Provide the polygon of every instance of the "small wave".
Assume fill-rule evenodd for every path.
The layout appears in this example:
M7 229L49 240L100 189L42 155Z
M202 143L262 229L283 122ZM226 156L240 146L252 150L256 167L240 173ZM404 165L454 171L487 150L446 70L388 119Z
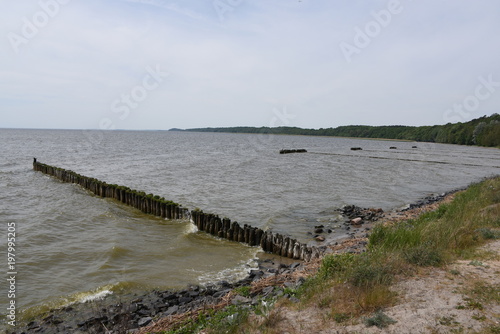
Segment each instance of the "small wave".
M232 268L227 268L215 273L207 272L209 273L200 273L200 276L198 278L199 284L203 286L216 283L221 281L236 282L245 278L252 269L258 269L258 264L254 257L248 261L244 262L237 266Z
M116 259L125 256L129 253L130 253L130 250L127 250L129 249L118 246L113 246L109 252L109 255L111 259Z
M92 301L101 300L105 297L113 293L112 291L108 290L104 290L93 294L84 296L79 299L78 302L80 303L84 303Z
M73 295L69 298L69 302L63 306L67 306L78 303L84 303L94 301L101 300L107 296L113 294L112 290L114 285L107 285L90 291L77 293Z
M198 228L197 227L191 219L190 223L188 223L186 228L184 232L184 234L190 234L198 232Z
M22 323L28 320L38 317L42 317L47 314L51 310L64 308L75 304L84 303L101 300L107 296L112 295L116 285L106 285L93 290L84 292L80 292L63 297L63 296L43 303L38 305L20 309L19 320Z

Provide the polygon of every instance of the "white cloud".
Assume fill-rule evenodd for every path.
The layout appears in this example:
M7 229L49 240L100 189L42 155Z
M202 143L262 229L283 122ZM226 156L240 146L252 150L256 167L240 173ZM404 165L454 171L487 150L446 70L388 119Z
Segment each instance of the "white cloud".
M59 12L15 53L6 37L12 32L22 35L24 18L31 20L41 9L38 1L5 2L0 17L4 23L0 43L0 127L97 128L104 117L112 119L117 128L151 129L155 128L247 125L266 126L273 117L272 109L285 107L297 116L290 125L315 128L352 124L444 124L443 112L472 92L479 76L491 74L500 82L497 61L500 49L494 34L500 27L498 16L500 5L492 0L471 3L464 1L400 1L403 9L348 63L338 46L342 41L352 43L358 26L362 30L373 17L372 12L387 9L387 1L366 3L359 1L339 4L327 1L236 1L222 19L211 1L127 0L102 1L72 1L59 8ZM141 84L148 68L158 66L172 74L130 113L130 117L121 121L112 110L111 103ZM469 119L495 112L500 103L500 91L471 113ZM40 0L46 3L57 0Z

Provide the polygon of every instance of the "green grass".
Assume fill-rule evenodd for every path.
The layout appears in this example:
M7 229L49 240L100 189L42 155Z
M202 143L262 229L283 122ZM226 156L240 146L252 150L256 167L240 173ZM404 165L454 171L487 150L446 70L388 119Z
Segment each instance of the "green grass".
M244 297L250 297L251 291L251 287L249 286L241 286L234 289L234 291L238 294Z
M177 328L169 331L164 331L163 334L188 334L197 333L203 330L207 333L228 333L226 334L238 333L238 329L241 323L245 322L250 312L249 309L232 305L217 312L208 311L200 314L197 318L178 325Z
M438 209L421 215L417 218L392 225L380 225L374 228L369 238L368 251L362 254L344 254L328 255L324 257L317 275L307 281L299 291L298 295L306 303L316 303L324 307L331 306L333 319L343 314L357 315L378 310L394 303L395 298L388 289L396 276L414 273L419 267L442 266L458 258L470 257L478 246L489 240L497 238L499 217L495 207L487 215L482 210L495 204L500 200L500 177L469 186L467 190L457 194L452 202L440 205ZM480 309L481 303L470 302L467 308Z

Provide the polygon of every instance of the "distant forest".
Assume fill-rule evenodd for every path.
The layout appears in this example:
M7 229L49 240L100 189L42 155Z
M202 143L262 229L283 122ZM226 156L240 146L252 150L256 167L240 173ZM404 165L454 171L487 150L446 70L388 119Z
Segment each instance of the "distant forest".
M464 123L449 123L444 125L424 126L369 126L361 125L341 126L334 128L306 129L295 127L231 127L209 128L198 128L182 130L180 129L171 129L171 131L213 132L238 133L276 134L299 135L374 138L406 140L467 145L474 145L494 147L500 147L500 115L496 113L488 117L484 116Z

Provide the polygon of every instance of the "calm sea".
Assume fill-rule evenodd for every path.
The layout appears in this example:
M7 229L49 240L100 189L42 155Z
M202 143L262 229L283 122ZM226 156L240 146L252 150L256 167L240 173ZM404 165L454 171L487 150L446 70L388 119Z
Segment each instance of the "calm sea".
M452 145L320 137L140 131L22 130L0 129L0 219L3 227L1 242L3 271L7 273L6 243L8 223L16 223L16 303L23 317L54 307L111 294L118 295L158 288L180 288L188 285L239 279L254 265L258 249L214 238L198 232L189 221L174 220L169 221L147 215L109 199L96 198L76 185L64 183L32 170L33 157L44 163L68 169L87 176L165 197L191 209L197 208L224 216L240 223L273 230L306 241L311 237L306 233L319 223L335 228L340 222L336 209L346 204L394 209L416 201L428 195L452 190L500 173L500 150ZM306 148L308 153L279 155L281 148ZM2 305L7 304L7 281L2 279L0 298ZM350 151L353 146L363 147L363 151Z

